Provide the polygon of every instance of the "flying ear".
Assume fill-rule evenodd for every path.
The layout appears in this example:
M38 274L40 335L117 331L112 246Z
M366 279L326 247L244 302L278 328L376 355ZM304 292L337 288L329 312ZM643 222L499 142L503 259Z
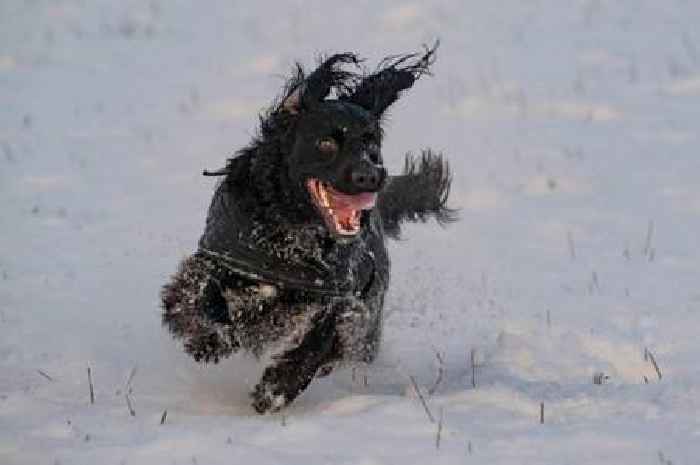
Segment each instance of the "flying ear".
M426 46L423 53L390 56L383 59L374 73L363 78L346 100L361 106L378 117L399 98L401 91L410 88L418 78L425 74L429 74L429 67L435 62L435 53L439 45L437 40L431 48Z
M327 97L333 87L337 88L339 93L349 93L352 84L357 74L341 69L342 65L348 64L359 65L359 60L355 54L349 53L343 53L333 55L325 60L309 75L305 76L301 67L297 65L297 74L290 84L286 97L283 99L280 108L292 114L295 114L312 107Z

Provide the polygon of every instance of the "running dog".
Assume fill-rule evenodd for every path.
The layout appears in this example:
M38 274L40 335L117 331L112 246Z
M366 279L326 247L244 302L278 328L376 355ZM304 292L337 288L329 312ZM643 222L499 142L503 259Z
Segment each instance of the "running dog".
M276 411L293 401L316 376L326 375L337 365L372 361L378 352L382 329L382 312L389 279L390 264L385 244L386 238L398 238L403 221L425 221L432 216L441 224L455 220L454 211L446 206L451 180L447 162L438 154L426 149L418 158L407 154L403 174L388 176L382 158L382 117L399 96L425 74L434 60L437 44L419 53L386 57L374 72L363 71L355 53L332 54L308 75L299 64L274 104L261 116L259 134L230 160L224 169L203 174L220 176L197 251L182 262L179 269L162 291L163 323L196 361L214 362L242 350L258 356L273 354L260 380L251 394L253 406L258 413Z

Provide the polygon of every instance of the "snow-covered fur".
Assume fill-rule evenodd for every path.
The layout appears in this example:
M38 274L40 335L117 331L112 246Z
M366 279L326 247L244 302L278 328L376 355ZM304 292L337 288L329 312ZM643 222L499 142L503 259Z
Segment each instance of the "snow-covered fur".
M427 149L418 160L408 155L404 174L387 178L381 161L381 118L386 109L427 70L434 60L435 46L417 54L388 57L374 73L347 71L348 65L358 69L359 59L352 53L332 55L307 76L299 65L281 96L261 118L260 134L226 164L224 170L212 174L225 176L216 188L198 250L185 260L162 292L163 323L197 361L215 362L241 349L258 356L272 349L278 349L252 394L254 408L260 413L281 408L299 395L317 374L325 374L338 363L371 362L377 354L381 334L383 301L390 277L385 235L398 238L402 221L424 221L432 215L441 223L453 220L453 211L446 207L450 181L447 162ZM361 211L359 231L351 238L330 230L305 184L309 178L320 178L335 190L349 194L366 193L376 194L376 207ZM372 173L372 178L353 176L357 170ZM328 143L335 151L328 156Z

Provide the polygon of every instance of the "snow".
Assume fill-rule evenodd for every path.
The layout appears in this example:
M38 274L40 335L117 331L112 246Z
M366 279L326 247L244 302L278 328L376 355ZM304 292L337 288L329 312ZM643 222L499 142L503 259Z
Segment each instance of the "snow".
M698 367L700 202L698 140L700 55L699 4L682 0L592 0L469 2L260 2L243 6L232 2L35 0L0 4L0 464L215 464L219 463L294 464L659 464L697 464L700 449L700 371ZM310 65L317 53L351 50L366 56L370 66L385 54L409 51L439 36L442 42L433 77L421 80L392 110L383 155L393 172L399 170L404 152L429 146L447 153L454 169L453 205L461 207L461 221L444 230L433 224L407 228L406 240L390 244L393 266L382 353L373 366L341 371L319 380L285 413L258 417L248 406L247 392L260 374L260 365L241 357L210 368L194 365L159 325L158 288L196 245L214 182L200 175L202 168L215 169L255 131L256 115L275 95L295 59ZM443 416L440 440L409 380L414 376L436 421ZM88 365L93 375L95 404L89 403ZM436 352L444 359L442 379L431 396L440 366ZM469 359L473 349L477 366L474 389ZM610 377L602 385L592 383L596 372ZM658 375L644 349L650 350L661 371ZM136 416L131 416L124 397L128 392Z

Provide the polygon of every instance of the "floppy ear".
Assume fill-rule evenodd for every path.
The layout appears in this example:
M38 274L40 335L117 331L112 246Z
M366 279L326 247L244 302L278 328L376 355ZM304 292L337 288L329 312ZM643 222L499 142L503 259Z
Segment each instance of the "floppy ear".
M378 117L399 98L400 92L411 87L418 78L425 74L429 74L429 67L434 63L436 51L439 45L439 40L431 47L425 47L425 52L403 55L390 56L383 59L374 73L362 79L355 89L353 93L348 96L346 100L361 106Z
M305 76L301 67L297 65L297 75L289 86L289 90L281 105L282 109L292 114L296 114L313 106L327 97L333 87L337 88L339 94L347 94L357 74L340 69L341 65L348 64L358 65L359 61L356 55L351 53L333 54L325 60L309 75Z

